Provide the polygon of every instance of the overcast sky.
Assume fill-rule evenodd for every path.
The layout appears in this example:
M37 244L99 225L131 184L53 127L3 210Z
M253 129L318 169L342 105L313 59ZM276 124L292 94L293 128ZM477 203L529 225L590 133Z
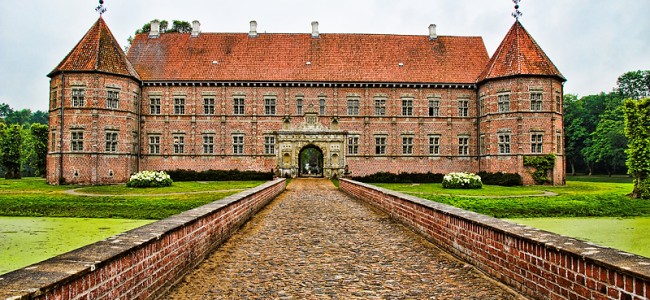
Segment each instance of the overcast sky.
M203 32L248 32L250 19L258 21L258 32L281 33L310 33L312 21L319 21L320 33L370 33L427 35L429 24L437 24L438 35L475 36L483 37L488 53L492 55L514 21L510 15L514 5L511 0L336 0L232 0L228 1L170 0L105 0L106 11L104 18L119 43L124 46L128 37L145 23L153 19L200 21ZM524 0L520 3L523 16L520 21L568 80L565 85L565 92L581 96L611 91L618 76L627 71L650 69L650 0ZM98 18L94 9L98 4L98 0L24 0L18 1L0 0L0 102L4 102L17 109L47 110L49 81L46 76L71 50Z

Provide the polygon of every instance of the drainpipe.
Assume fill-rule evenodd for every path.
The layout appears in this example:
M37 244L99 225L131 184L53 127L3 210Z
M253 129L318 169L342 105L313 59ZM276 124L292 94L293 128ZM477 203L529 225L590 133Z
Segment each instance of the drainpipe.
M141 125L142 103L142 86L143 85L139 84L139 93L138 98L137 113L137 134L136 139L137 137L136 158L136 173L140 172L140 163L141 147L142 143L141 136Z
M481 114L480 107L481 102L480 95L480 90L477 94L478 99L476 108L477 116L476 121L477 119L476 131L477 135L477 139L476 143L477 145L477 156L478 172L481 172L481 148L480 139L481 135L480 128L481 117L480 112ZM477 90L479 89L477 86Z
M65 74L62 70L61 80L62 82L61 97L60 120L60 129L59 160L59 184L63 184L63 144L64 138L63 140L64 126L64 110L65 88Z

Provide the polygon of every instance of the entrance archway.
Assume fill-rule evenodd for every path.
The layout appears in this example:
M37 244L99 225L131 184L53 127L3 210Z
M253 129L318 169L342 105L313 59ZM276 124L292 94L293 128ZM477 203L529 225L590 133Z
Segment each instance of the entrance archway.
M299 177L323 177L323 152L317 146L313 145L309 145L302 148L299 153Z

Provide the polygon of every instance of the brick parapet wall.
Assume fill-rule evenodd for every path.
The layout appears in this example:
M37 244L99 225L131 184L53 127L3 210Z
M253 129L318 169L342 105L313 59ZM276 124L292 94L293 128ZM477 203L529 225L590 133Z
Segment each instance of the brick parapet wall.
M340 189L350 195L367 202L385 211L393 218L408 226L440 247L465 260L492 277L512 287L524 295L536 299L650 299L650 259L547 232L515 224L472 212L346 179L340 179Z
M133 230L10 273L0 275L0 299L145 299L161 297L168 289L241 226L248 219L285 189L285 179L278 179L257 187Z

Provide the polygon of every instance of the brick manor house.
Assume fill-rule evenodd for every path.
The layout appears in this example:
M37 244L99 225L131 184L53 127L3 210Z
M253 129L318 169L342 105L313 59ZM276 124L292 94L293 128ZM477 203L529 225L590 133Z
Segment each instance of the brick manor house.
M429 25L428 34L418 35L319 33L317 21L312 23L312 33L294 34L257 32L257 23L251 20L249 33L201 33L199 21L193 21L191 33L163 33L155 21L148 33L137 34L126 55L101 16L75 47L50 74L50 139L47 166L49 183L104 184L126 182L131 174L143 170L208 169L272 171L281 176L358 176L381 172L504 172L521 174L526 184L534 184L528 168L523 165L524 156L556 154L555 168L549 174L553 184L563 184L565 178L563 148L562 106L564 77L517 19L495 52L490 58L481 37L447 36L437 35L435 25Z

